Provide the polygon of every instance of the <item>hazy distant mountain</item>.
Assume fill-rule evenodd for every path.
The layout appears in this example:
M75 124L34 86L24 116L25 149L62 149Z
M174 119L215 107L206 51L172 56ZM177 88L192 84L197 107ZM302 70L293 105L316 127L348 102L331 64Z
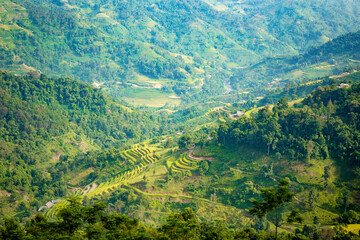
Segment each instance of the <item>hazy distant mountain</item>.
M299 81L303 79L310 79L321 76L337 74L343 71L344 68L357 68L360 64L360 31L357 32L345 34L330 41L320 46L312 48L305 53L300 55L284 57L268 58L250 67L237 70L234 74L231 80L234 87L243 88L253 84L262 85L264 81L270 84L273 84L279 81Z
M360 1L301 1L224 1L206 0L201 1L189 0L179 1L169 0L100 1L76 0L38 0L34 1L6 0L1 3L0 19L1 17L0 40L1 68L17 71L28 71L30 66L49 74L66 75L75 77L88 82L136 80L143 81L142 74L155 80L164 79L163 84L173 85L170 81L180 81L188 85L198 82L205 72L215 71L219 66L232 68L247 66L269 56L296 54L323 43L339 35L359 29L360 23Z

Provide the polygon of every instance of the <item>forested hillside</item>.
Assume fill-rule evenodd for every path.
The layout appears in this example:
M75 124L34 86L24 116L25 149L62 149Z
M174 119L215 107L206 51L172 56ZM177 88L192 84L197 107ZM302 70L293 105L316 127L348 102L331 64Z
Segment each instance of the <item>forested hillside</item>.
M0 72L0 140L1 144L0 159L1 190L12 194L31 195L31 201L39 201L44 197L49 198L66 194L66 189L62 175L51 165L66 156L71 156L92 150L116 147L122 149L133 143L159 134L159 127L162 123L145 111L133 110L123 106L90 85L67 78L48 78L43 74L39 78L14 76L5 72ZM2 215L6 212L6 202L2 202Z
M330 195L334 194L338 191L343 191L342 198L346 199L346 203L334 196L328 198L337 200L339 205L331 211L343 214L337 219L341 223L359 223L350 216L360 210L358 202L360 162L359 151L359 99L360 83L346 84L339 81L330 86L320 87L308 97L290 107L286 98L282 98L277 104L264 107L250 117L243 117L238 120L221 124L217 132L217 142L225 146L236 147L247 146L251 148L255 148L274 159L268 167L264 167L265 174L274 175L273 169L283 173L290 177L293 181L304 184L303 192L309 191L308 202L312 201L312 195L315 187L320 190L319 185L322 181L325 188L321 189ZM316 170L311 167L316 165L322 174L320 179L313 176L306 180L303 176ZM330 159L334 160L333 164L327 165ZM303 170L299 170L301 165L307 166ZM335 192L329 193L329 186ZM284 165L288 165L288 169L283 169ZM329 179L334 177L333 182ZM351 76L346 79L353 79ZM338 170L334 169L335 165ZM347 213L350 209L351 213Z
M62 200L43 213L38 213L36 217L31 217L31 209L40 203L21 200L23 190L11 191L12 202L19 204L17 217L24 221L32 219L28 224L20 225L12 219L6 219L0 229L3 238L16 236L20 239L57 239L64 236L82 239L100 238L107 239L119 238L176 239L192 238L200 239L268 239L274 236L274 214L269 213L262 219L252 217L249 212L255 200L275 191L274 186L285 191L280 185L286 177L286 191L290 191L293 199L279 208L279 228L278 239L318 239L327 239L358 239L359 215L358 193L359 189L359 163L357 155L358 137L358 100L360 84L349 86L336 84L332 86L322 87L312 93L309 97L290 106L283 98L275 106L261 109L249 118L245 116L237 120L221 124L217 132L210 133L213 139L206 138L200 141L188 131L184 135L172 134L159 143L143 142L125 150L120 148L95 151L60 158L49 171L54 181L51 186L55 196L60 196L72 187L76 196L66 201ZM298 213L300 224L294 224L287 217L295 209L302 209ZM178 140L178 149L169 141ZM63 192L57 191L56 184L63 187Z
M283 98L271 108L268 106L260 110L258 114L253 118L242 118L231 123L221 125L218 130L218 141L225 144L238 146L244 144L248 144L254 146L263 146L263 149L269 154L274 154L285 155L294 160L325 159L329 157L335 159L344 166L351 168L360 167L359 155L359 134L358 129L359 123L359 106L360 86L358 83L351 86L332 86L320 87L300 103L296 104L294 108L289 108L286 98Z

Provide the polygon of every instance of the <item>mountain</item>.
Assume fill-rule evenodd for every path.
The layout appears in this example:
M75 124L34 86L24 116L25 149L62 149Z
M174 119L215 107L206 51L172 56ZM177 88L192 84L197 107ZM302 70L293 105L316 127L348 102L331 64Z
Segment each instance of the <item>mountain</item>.
M178 105L180 101L170 97L176 95L186 99L197 93L204 87L205 95L218 95L225 92L224 83L233 73L227 69L238 69L253 64L268 56L296 55L347 32L358 30L360 9L357 1L328 1L324 2L312 1L255 1L251 0L239 2L210 0L206 1L157 1L153 0L139 1L70 1L54 0L16 1L2 0L0 53L2 59L0 67L15 72L27 72L32 69L40 70L48 75L69 76L87 82L100 84L105 81L109 85L101 85L107 92L117 97L124 97L129 102L140 104L148 102L146 97L137 102L137 96L148 95L158 99L157 106L170 105ZM129 85L136 89L128 94L124 87ZM341 6L341 15L337 10Z
M278 86L279 82L285 83L290 81L295 82L299 82L305 79L311 80L315 78L322 77L326 75L335 75L341 73L345 69L353 70L359 67L360 63L360 31L352 33L348 33L338 37L318 47L314 47L303 54L292 56L273 58L268 58L247 68L240 69L232 76L231 81L234 88L239 89L259 87L261 86L263 82L268 82L267 87Z

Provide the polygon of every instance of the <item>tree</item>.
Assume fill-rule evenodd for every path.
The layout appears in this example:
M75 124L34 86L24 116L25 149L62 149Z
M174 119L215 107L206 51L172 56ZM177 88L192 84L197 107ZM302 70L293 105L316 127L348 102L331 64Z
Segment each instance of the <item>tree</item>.
M67 206L61 209L58 214L58 217L62 219L61 226L61 228L65 230L69 236L72 236L76 230L78 230L83 223L83 219L85 212L84 213L84 208L81 204L80 199L79 197L70 197L70 198L66 200L69 202L69 206Z
M267 134L263 135L264 141L266 142L267 146L267 153L269 157L270 151L270 147L274 139L275 138L271 135L272 134L266 135Z
M353 170L355 174L359 177L360 177L360 167L357 167Z
M178 144L180 149L184 149L189 147L192 141L191 137L189 135L185 134L183 136L182 135L178 141Z
M164 146L166 147L164 148L169 148L170 147L172 143L169 138L167 138Z
M334 238L336 234L334 230L330 227L325 227L321 229L319 233L319 240L323 240L332 239ZM342 237L341 239L343 239Z
M199 232L200 226L199 222L196 217L195 213L189 208L186 208L183 212L179 213L175 213L169 216L166 223L162 225L159 231L163 233L168 237L171 239L199 239Z
M301 223L303 222L303 218L302 218L298 209L294 210L292 210L288 216L287 218L287 222L290 223L298 222Z
M319 217L315 216L314 215L313 222L314 225L319 225L320 224L320 220Z
M280 152L276 152L275 156L278 161L280 161L282 156Z
M360 223L360 214L352 210L349 211L344 213L340 215L339 219L338 220L339 223L352 224L356 224Z
M205 139L203 138L201 138L198 143L198 145L199 145L202 150L205 143Z
M315 208L315 204L317 200L318 196L318 194L315 189L311 189L309 192L308 200L309 202L309 206L312 210L313 209Z
M309 140L306 146L307 152L307 160L309 161L311 157L312 152L314 148L314 142L311 140Z
M146 175L144 175L143 178L143 182L146 183L147 181Z
M228 131L228 127L225 123L221 123L218 130L218 139L220 142L221 140L224 145L226 141L226 136Z
M5 223L3 228L0 228L0 238L3 239L10 239L19 240L24 239L25 233L20 224L16 222L13 218L9 218L11 219L5 219L4 223Z
M329 178L330 178L331 174L330 170L330 166L325 166L324 168L324 172L323 176L325 181L325 187L327 187Z
M210 200L212 207L212 212L214 212L215 205L217 201L217 196L215 191L212 195L211 193Z
M280 211L280 207L285 203L291 201L295 194L289 191L289 179L281 179L277 188L278 189L272 188L267 188L261 189L261 195L263 199L261 202L255 199L251 200L253 207L248 211L253 215L259 217L257 218L262 218L269 213L275 211L275 217L274 221L275 229L275 239L277 239L277 232L278 228L281 224L280 223L281 216ZM294 221L300 220L298 212L292 211L287 219Z
M207 161L202 161L201 160L200 165L199 171L200 175L204 175L207 171L208 173L209 167L209 165Z
M332 99L330 99L327 106L328 120L330 119L331 115L335 113L335 108L331 100Z
M286 98L281 98L276 105L275 104L276 109L280 110L287 109L289 106L288 102Z
M32 70L28 72L28 76L33 79L36 79L40 77L40 73L39 72L35 70Z

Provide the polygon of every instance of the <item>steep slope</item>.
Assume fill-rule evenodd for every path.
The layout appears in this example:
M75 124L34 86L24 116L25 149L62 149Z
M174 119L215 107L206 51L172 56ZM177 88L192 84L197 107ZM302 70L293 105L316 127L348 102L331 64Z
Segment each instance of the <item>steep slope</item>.
M133 143L158 134L161 118L154 118L146 111L132 110L123 106L118 102L103 94L100 90L83 83L66 78L52 79L42 75L38 78L14 76L5 72L0 72L0 142L1 148L0 152L1 198L2 205L1 214L14 210L13 206L17 206L21 202L34 204L35 209L39 200L51 198L55 196L63 196L67 191L62 174L53 165L62 159L74 156L80 153L112 147L123 148ZM6 196L10 193L12 198L10 202Z

